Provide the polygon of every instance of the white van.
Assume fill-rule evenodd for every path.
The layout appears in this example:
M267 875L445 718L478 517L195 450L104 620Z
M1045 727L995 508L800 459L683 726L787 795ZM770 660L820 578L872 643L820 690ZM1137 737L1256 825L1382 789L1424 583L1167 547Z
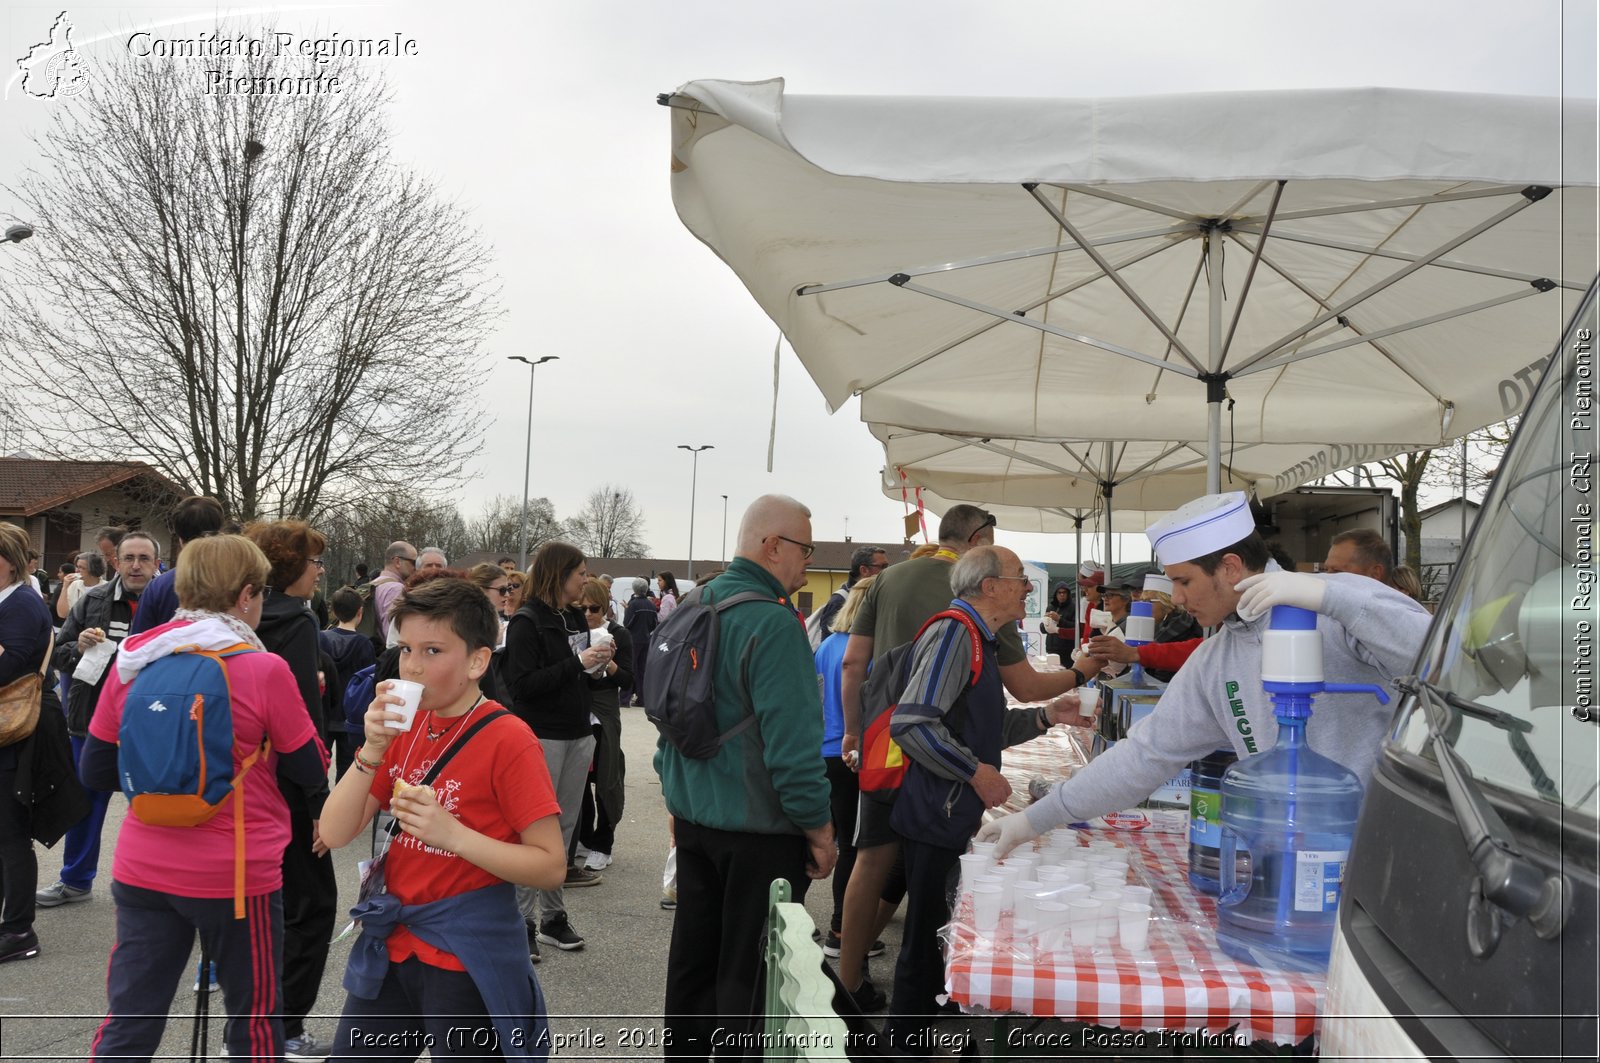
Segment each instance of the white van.
M1592 285L1527 407L1444 597L1371 780L1349 861L1329 970L1321 1049L1323 1060L1596 1058L1597 1039L1597 875L1600 871L1600 769L1593 679L1595 656L1594 474L1597 427L1593 398L1596 291Z

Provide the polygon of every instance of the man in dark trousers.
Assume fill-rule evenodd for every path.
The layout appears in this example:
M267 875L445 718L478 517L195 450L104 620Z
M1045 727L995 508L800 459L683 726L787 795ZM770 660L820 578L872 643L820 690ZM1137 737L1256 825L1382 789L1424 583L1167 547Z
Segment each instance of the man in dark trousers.
M721 613L715 664L716 724L720 734L753 716L756 724L727 739L711 759L688 758L662 738L655 759L667 808L676 820L678 902L668 960L665 1017L668 1058L709 1059L714 1043L737 1044L756 1031L762 1006L762 947L769 885L781 876L801 895L808 879L827 877L837 858L821 747L822 708L813 659L802 624L788 597L805 584L806 562L812 552L810 511L790 497L769 494L754 501L741 521L737 552L727 572L706 584L703 600L709 603L742 592L756 592L771 601L746 601Z

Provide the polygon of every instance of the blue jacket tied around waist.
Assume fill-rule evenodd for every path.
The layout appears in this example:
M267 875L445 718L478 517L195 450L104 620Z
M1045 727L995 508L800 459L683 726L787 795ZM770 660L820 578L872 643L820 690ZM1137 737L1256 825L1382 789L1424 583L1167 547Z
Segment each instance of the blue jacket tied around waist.
M498 1035L500 1049L506 1059L548 1059L549 1039L545 1001L532 968L513 885L501 883L422 905L403 906L396 897L382 892L352 907L350 915L361 923L362 933L352 949L342 986L355 997L373 1000L378 994L390 965L385 941L395 925L402 924L424 942L458 957L483 998Z

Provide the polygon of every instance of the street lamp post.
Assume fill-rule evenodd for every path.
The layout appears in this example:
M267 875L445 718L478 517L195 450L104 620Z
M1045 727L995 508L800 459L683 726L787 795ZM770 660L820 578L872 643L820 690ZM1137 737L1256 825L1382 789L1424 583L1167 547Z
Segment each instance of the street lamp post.
M527 566L529 486L531 470L531 437L534 387L534 380L537 366L546 362L559 360L559 356L544 356L534 360L519 356L508 356L508 360L520 362L529 366L530 374L526 438L525 443L525 471L522 503L519 545L519 570L526 572Z
M721 496L724 503L723 512L722 541L721 558L722 564L726 567L727 563L726 540L728 508L728 501L729 497L726 493Z
M714 449L714 445L691 446L687 445L678 445L678 449L689 451L693 456L689 545L686 578L693 580L693 551L695 516L695 499L697 487L697 469L699 453L705 450Z

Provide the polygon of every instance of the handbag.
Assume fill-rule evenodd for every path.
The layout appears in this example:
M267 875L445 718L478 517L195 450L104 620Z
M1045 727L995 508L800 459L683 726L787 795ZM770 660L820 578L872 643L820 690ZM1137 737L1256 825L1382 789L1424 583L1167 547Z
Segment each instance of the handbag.
M44 677L48 669L54 646L53 630L39 671L16 679L0 688L0 747L8 746L32 736L36 728L39 718Z

